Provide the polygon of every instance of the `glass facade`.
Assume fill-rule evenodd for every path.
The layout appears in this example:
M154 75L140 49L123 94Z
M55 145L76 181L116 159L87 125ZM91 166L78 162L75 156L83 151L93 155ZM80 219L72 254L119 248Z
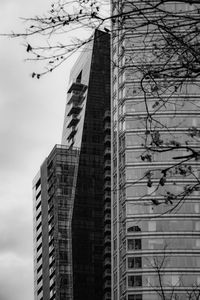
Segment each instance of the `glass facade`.
M111 296L111 292L110 279L111 275L110 266L110 259L111 255L110 248L110 153L110 56L110 40L109 35L99 31L95 31L94 40L87 46L72 69L70 76L70 82L68 91L62 138L62 143L72 148L75 147L80 147L80 155L77 182L75 199L73 211L72 231L73 265L73 281L74 299L102 299L109 300ZM76 106L76 110L73 107L73 114L72 113L72 107ZM104 191L107 196L104 198ZM71 115L72 119L68 120ZM77 104L79 108L77 111Z
M34 259L35 281L35 299L56 299L60 300L65 299L72 299L73 295L72 262L72 216L73 208L79 156L79 151L74 149L70 150L67 146L56 145L41 167L40 172L34 181L33 187L34 195Z
M71 71L70 82L67 91L67 100L64 120L61 149L51 153L41 170L40 178L34 182L34 211L36 211L38 194L41 190L41 207L34 217L35 222L40 219L42 226L40 231L35 230L35 246L37 238L41 243L35 248L35 279L35 300L84 300L111 300L111 236L110 175L111 162L110 157L110 58L110 39L109 35L100 31L95 31L94 39L83 51ZM75 161L71 161L71 164L64 163L70 157L74 157ZM58 183L55 190L54 181ZM64 166L60 165L62 158ZM40 275L38 283L38 269ZM60 154L65 150L65 155Z
M161 17L162 13L152 8L149 1L116 1L112 0L112 13L117 15L130 11L129 17L119 17L117 21L112 23L112 77L112 151L112 229L112 300L119 300L195 299L194 293L200 283L200 276L199 219L200 215L199 204L199 191L194 189L186 194L184 190L190 186L194 187L199 177L199 161L195 160L169 168L176 163L174 157L183 157L188 155L188 151L180 145L189 145L198 151L199 138L194 139L194 135L188 134L191 129L200 127L199 118L200 114L199 101L200 90L198 80L190 80L174 87L167 77L157 78L154 83L147 77L143 78L145 66L149 66L153 69L158 61L157 57L153 49L158 41L162 44L161 33L155 25L141 25L146 12L149 19ZM168 11L186 12L192 16L196 11L198 6L170 2L163 8ZM174 151L151 152L146 150L152 147L161 145L174 146ZM159 67L166 62L160 58ZM144 15L137 12L141 9ZM168 172L167 176L163 176L164 172ZM181 200L181 196L173 195L184 195Z

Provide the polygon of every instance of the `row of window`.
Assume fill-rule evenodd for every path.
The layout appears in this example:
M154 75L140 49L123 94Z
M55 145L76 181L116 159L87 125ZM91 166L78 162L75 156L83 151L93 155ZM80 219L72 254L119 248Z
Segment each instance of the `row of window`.
M154 221L147 221L145 220L141 222L141 228L138 226L133 225L137 222L129 222L127 225L127 233L138 232L142 231L145 232L192 232L196 232L200 231L200 221L192 220L191 221L191 216L186 216L188 217L179 218L178 220L170 219Z
M140 294L137 294L133 295L128 295L128 300L142 300L142 295Z

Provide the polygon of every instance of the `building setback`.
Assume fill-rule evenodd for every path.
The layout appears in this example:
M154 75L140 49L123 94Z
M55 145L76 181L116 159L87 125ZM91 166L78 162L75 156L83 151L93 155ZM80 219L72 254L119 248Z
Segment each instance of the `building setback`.
M168 82L170 77L154 78L154 82L150 82L150 75L143 78L145 67L151 66L150 71L156 66L156 61L158 67L165 63L156 56L156 52L163 43L161 33L156 26L157 22L146 23L145 16L152 20L161 20L161 15L165 23L171 21L163 11L175 12L192 16L197 12L195 5L173 1L159 6L159 10L153 9L153 1L118 1L112 0L112 15L118 15L120 19L113 23L112 34L112 59L115 63L112 67L112 109L111 113L112 119L112 209L112 296L112 300L120 300L197 299L194 292L198 293L200 282L200 240L199 236L200 222L199 190L185 196L181 203L169 197L183 193L188 185L194 185L199 175L199 161L190 161L190 165L195 175L182 176L181 170L163 175L162 170L174 163L174 156L188 155L181 150L158 153L148 153L144 147L145 143L150 146L157 144L176 145L190 145L198 148L199 140L188 135L188 128L200 127L199 95L200 95L199 83L188 81L175 87ZM147 143L153 135L153 144ZM172 204L177 208L170 213ZM166 181L158 182L162 176ZM132 18L126 13L132 11ZM126 11L125 17L120 15ZM188 168L183 163L183 169ZM140 14L137 9L141 9Z
M45 161L38 176L34 181L34 197L35 275L35 299L40 300L80 300L97 300L110 300L110 277L111 273L110 258L110 163L110 80L110 39L108 34L96 31L92 42L85 48L72 69L70 77L70 83L67 90L67 99L62 138L62 145L56 147ZM51 162L53 166L52 175L48 170ZM60 159L64 165L63 169L59 169ZM48 187L51 179L54 183L52 188ZM52 199L53 207L48 203ZM50 227L52 219L54 226ZM104 198L104 191L108 193ZM60 222L64 226L59 228ZM104 214L106 218L104 223Z

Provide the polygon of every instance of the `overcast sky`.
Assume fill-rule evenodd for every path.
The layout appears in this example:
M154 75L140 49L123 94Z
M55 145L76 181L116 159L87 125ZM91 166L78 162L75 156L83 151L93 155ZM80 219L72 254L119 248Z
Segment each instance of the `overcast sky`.
M32 79L30 75L35 66L24 62L25 50L22 45L24 41L5 38L0 38L0 139L1 143L0 150L0 238L0 300L33 300L33 268L32 245L32 180L45 158L56 143L60 143L64 113L66 90L68 82L68 75L71 63L67 63L55 72L39 80ZM48 0L0 0L0 33L19 29L22 25L19 17L31 16L46 10L52 2Z

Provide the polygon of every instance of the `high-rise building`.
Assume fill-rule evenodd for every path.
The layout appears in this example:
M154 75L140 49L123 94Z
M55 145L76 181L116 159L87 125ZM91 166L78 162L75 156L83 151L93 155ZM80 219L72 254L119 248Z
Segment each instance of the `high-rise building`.
M109 300L111 288L111 270L110 259L111 255L110 224L110 99L110 39L109 35L100 31L95 31L94 38L84 49L71 71L70 81L67 91L67 99L62 138L62 145L55 147L43 164L33 186L34 194L34 206L35 284L35 299L40 300L87 300Z
M199 191L194 189L199 177L199 162L194 160L178 164L183 156L188 158L187 145L198 149L199 138L187 133L195 131L200 126L199 119L200 114L199 101L200 90L197 79L189 79L185 81L180 75L179 62L186 59L185 54L188 50L178 52L181 48L178 43L181 35L186 31L191 32L186 22L198 13L199 4L186 3L173 1L118 1L112 0L112 13L119 18L112 22L112 82L112 107L111 111L112 123L112 197L112 300L122 300L194 299L198 293L200 282L200 240L199 236L200 222L200 214ZM172 35L177 36L177 44L172 42ZM172 151L161 151L168 146ZM160 151L147 150L157 147Z
M68 149L68 147L61 145L56 145L42 165L38 174L35 178L33 184L34 218L34 276L35 280L34 284L35 288L34 293L35 299L72 299L73 292L72 239L71 227L76 184L79 156L79 150L75 149Z

